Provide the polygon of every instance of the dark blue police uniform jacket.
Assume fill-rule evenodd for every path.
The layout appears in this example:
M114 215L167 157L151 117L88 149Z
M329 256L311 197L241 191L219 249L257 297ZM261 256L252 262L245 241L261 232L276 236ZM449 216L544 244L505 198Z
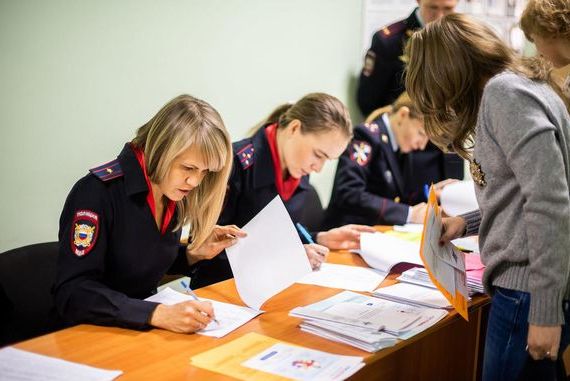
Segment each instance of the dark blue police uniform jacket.
M261 128L254 136L237 142L233 143L234 161L224 207L218 224L223 225L233 224L242 227L248 222L274 198L278 195L275 183L275 175L270 147L265 134L265 128ZM191 283L193 288L203 287L233 277L226 253L222 252L211 260L204 260L197 263L192 275ZM309 176L304 176L294 193L288 201L284 202L286 208L293 222L299 221L303 213L303 206L310 190Z
M404 92L403 75L405 64L403 57L405 44L414 31L422 27L416 16L416 9L408 18L392 24L376 32L373 37L371 46L366 55L364 65L359 78L357 94L357 102L364 117L378 108L391 104Z
M440 181L451 176L457 168L447 168L443 152L424 163L415 155L419 152L400 154L393 151L388 131L383 119L379 117L373 123L356 126L354 132L354 138L339 159L330 203L326 213L325 228L330 228L352 223L371 225L383 224L390 225L406 223L409 206L426 201L423 189L424 184Z
M170 272L180 274L189 272L184 246L180 245L180 231L171 231L177 222L176 213L172 219L165 234L160 233L146 199L149 190L143 172L131 147L127 143L116 160L94 169L75 184L67 198L60 219L59 241L60 247L54 291L56 308L61 317L69 323L89 323L121 326L139 329L149 328L149 320L158 303L141 300L155 293L157 285L165 273Z

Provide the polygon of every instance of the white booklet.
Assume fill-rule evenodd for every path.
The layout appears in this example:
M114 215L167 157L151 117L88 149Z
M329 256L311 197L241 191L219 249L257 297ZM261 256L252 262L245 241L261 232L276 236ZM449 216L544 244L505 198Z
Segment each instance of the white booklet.
M313 271L298 281L298 283L316 285L325 287L336 288L355 291L365 291L372 292L386 277L388 274L375 269L364 267L335 264L323 263L318 271Z
M276 196L272 201L241 229L247 232L247 237L239 239L235 245L226 249L227 255L235 280L237 290L242 300L249 306L258 310L264 302L274 295L288 287L312 271L306 252L290 217L280 197Z
M393 266L399 263L405 263L414 264L423 267L423 263L420 257L420 243L407 241L389 234L379 233L361 233L361 249L357 251L368 265L383 272L389 273Z
M277 343L244 362L240 365L250 368L296 380L343 380L351 376L365 365L362 361L362 357L337 355L312 349L295 346L283 343Z
M200 301L208 301L212 303L217 323L213 320L205 329L195 332L199 334L218 338L226 335L249 321L259 315L262 311L252 309L247 307L226 303L200 297ZM173 290L169 286L158 293L144 300L170 305L187 301L191 301L195 300L192 296Z
M5 381L11 380L26 381L73 381L77 380L94 381L102 381L113 380L121 375L123 372L119 370L106 370L72 362L37 354L11 347L6 347L0 350L0 380Z

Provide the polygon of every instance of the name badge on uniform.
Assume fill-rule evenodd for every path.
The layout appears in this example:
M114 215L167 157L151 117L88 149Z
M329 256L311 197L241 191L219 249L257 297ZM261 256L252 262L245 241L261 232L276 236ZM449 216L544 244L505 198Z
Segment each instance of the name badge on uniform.
M74 254L80 257L84 256L90 252L95 245L97 239L99 228L99 217L97 213L89 210L77 210L75 215L72 228L73 228L71 244L71 248Z
M384 176L386 180L388 183L392 183L393 181L393 176L390 170L386 170L384 173Z

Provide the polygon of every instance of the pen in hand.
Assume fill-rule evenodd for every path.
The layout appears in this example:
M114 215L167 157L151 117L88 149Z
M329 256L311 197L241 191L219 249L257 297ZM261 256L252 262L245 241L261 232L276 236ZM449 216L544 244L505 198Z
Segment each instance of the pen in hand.
M315 244L315 243L310 234L307 230L302 224L298 223L295 224L295 225L298 231L304 238L307 242L309 244ZM315 252L323 257L327 255L316 250L315 251Z
M190 283L189 282L187 283L181 280L180 282L181 284L184 288L185 292L189 295L196 301L200 301L200 299L198 297L190 287ZM215 318L213 318L212 321L213 321L217 324L220 325L219 321Z

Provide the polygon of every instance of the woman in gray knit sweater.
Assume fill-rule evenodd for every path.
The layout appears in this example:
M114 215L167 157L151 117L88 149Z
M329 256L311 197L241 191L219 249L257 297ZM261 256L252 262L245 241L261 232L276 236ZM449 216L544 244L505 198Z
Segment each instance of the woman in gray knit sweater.
M480 210L463 216L444 219L443 242L462 235L479 234L482 259L486 266L484 284L492 299L485 347L483 380L512 380L526 377L556 380L557 360L568 343L567 323L570 316L568 309L570 252L570 162L570 121L568 107L548 82L548 73L542 65L527 65L486 26L464 15L452 14L432 23L412 36L407 47L409 62L406 77L406 89L424 114L426 131L431 140L440 147L453 150L469 161Z

